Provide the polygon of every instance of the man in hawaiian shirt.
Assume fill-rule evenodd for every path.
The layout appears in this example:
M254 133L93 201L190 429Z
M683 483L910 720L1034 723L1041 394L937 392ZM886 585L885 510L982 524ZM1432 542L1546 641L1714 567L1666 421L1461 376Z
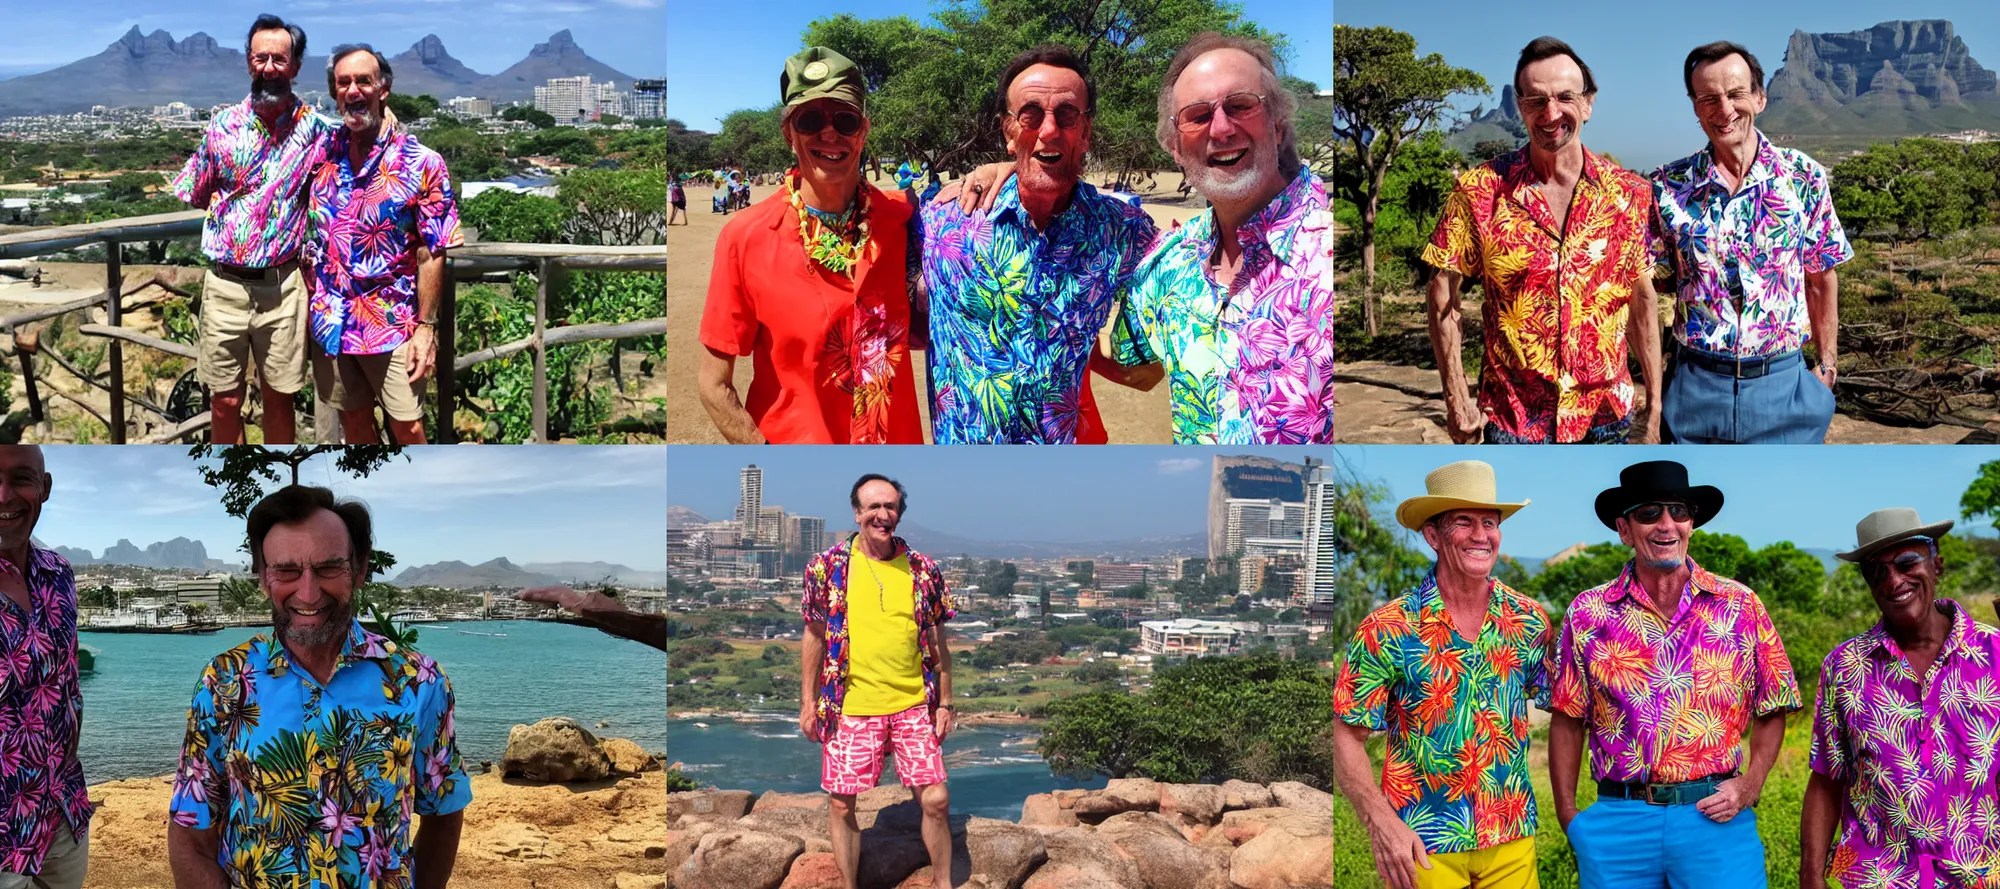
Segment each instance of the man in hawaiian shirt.
M1828 172L1801 151L1773 146L1753 124L1767 102L1761 65L1745 47L1724 41L1695 48L1684 61L1684 83L1710 145L1694 155L1668 164L1653 173L1656 210L1652 216L1655 276L1676 291L1675 354L1663 401L1665 428L1675 443L1819 443L1825 440L1833 412L1838 319L1836 266L1854 256L1831 201ZM1817 347L1817 364L1808 370L1801 347L1809 340Z
M726 442L921 444L923 439L911 365L907 241L912 208L866 182L860 168L869 131L860 67L835 51L815 45L787 59L781 78L781 128L798 162L778 192L729 221L718 238L699 335L706 352L698 373L698 393L706 411ZM746 401L733 380L736 360L751 356L754 369Z
M1528 701L1547 705L1546 661L1552 630L1543 606L1490 577L1499 557L1502 522L1528 502L1498 502L1492 466L1476 460L1439 467L1426 477L1427 494L1398 504L1397 522L1420 534L1437 555L1432 572L1419 586L1378 609L1362 622L1335 679L1335 776L1369 833L1379 873L1390 889L1530 889L1537 885L1535 847L1536 804L1527 764L1529 737ZM1371 782L1370 761L1363 743L1374 730L1389 733L1379 791Z
M1617 579L1578 594L1568 607L1551 665L1550 773L1557 814L1575 851L1583 889L1656 889L1662 885L1764 889L1765 856L1752 811L1782 743L1786 714L1802 706L1791 665L1766 609L1751 589L1700 568L1686 554L1692 531L1715 517L1724 501L1714 486L1691 486L1681 463L1656 461L1633 464L1620 473L1620 485L1597 495L1595 513L1634 553ZM1580 814L1576 806L1577 779L1586 735L1598 801ZM1738 747L1747 726L1751 756L1746 770Z
M296 436L292 396L305 384L307 293L298 260L306 237L305 186L310 172L323 159L332 125L298 100L291 89L307 48L304 30L273 15L260 15L251 27L245 52L253 82L248 98L215 114L199 145L169 186L177 198L195 208L208 210L201 248L212 263L204 278L196 375L212 392L212 440L220 444L243 443L243 407L246 373L254 362L262 396L264 443L291 444Z
M351 443L379 442L373 411L379 403L397 444L422 444L425 440L419 388L436 367L436 315L447 282L445 252L464 243L445 161L401 128L384 126L384 110L394 79L388 60L366 45L340 45L331 53L327 76L329 92L340 105L345 126L333 135L326 162L314 172L309 190L313 261L310 308L315 390L341 393L340 414L344 440Z
M1816 702L1808 782L1801 814L1801 888L1824 889L1829 876L1854 889L1866 886L1963 889L1991 885L2000 872L2000 790L1995 781L1996 756L2000 754L2000 630L1974 620L1960 604L1936 595L1941 570L1937 542L1954 522L1923 523L1913 508L1888 508L1869 514L1856 525L1857 547L1837 556L1859 565L1882 619L1867 631L1833 648L1824 661Z
M346 889L447 885L471 790L455 744L452 687L437 662L364 629L355 616L354 592L366 580L373 546L368 508L356 501L338 502L326 488L292 485L259 500L246 517L251 564L272 604L273 628L212 659L196 688L169 808L168 854L178 887L337 886Z
M1080 177L1091 139L1096 90L1079 56L1067 47L1048 44L1020 53L1002 70L998 93L1004 100L1001 129L1014 159L987 209L968 212L952 201L933 201L922 209L922 281L928 304L930 413L934 443L1092 443L1106 440L1087 384L1090 368L1126 385L1149 389L1159 377L1128 370L1098 350L1099 332L1131 286L1133 273L1155 237L1156 226L1142 208L1101 194Z
M1580 128L1590 118L1597 88L1589 68L1565 42L1543 36L1523 47L1513 76L1519 109L1530 132L1527 147L1495 158L1461 176L1422 257L1438 270L1428 289L1428 325L1443 385L1447 431L1455 442L1524 443L1600 443L1625 441L1635 430L1643 442L1656 438L1660 364L1655 304L1646 257L1648 213L1653 196L1644 179L1588 151L1580 140ZM1460 284L1475 277L1482 285L1483 361L1476 402L1468 390L1461 352ZM1635 389L1627 367L1627 340L1634 342L1651 409L1633 430Z
M862 476L849 491L858 532L813 558L806 568L802 609L805 622L799 724L804 735L823 744L822 786L830 795L830 837L845 889L856 889L861 847L854 798L879 782L885 753L894 752L899 781L912 790L922 809L921 833L931 862L931 881L934 889L951 889L951 845L948 792L941 743L954 727L950 653L943 624L955 615L955 607L939 567L893 534L908 502L901 484L873 473Z
M1198 34L1179 50L1162 80L1156 136L1210 206L1208 210L1163 236L1135 273L1137 282L1113 329L1114 356L1125 365L1164 362L1169 382L1174 442L1187 444L1330 444L1334 432L1332 222L1324 186L1297 155L1293 115L1297 100L1278 78L1270 48L1258 40L1210 33Z
M0 810L7 814L0 832L0 889L79 889L87 866L90 805L77 749L82 710L77 658L76 591L70 564L54 551L34 545L31 536L53 485L39 448L32 446L0 445L0 652L0 720L9 754L0 758Z

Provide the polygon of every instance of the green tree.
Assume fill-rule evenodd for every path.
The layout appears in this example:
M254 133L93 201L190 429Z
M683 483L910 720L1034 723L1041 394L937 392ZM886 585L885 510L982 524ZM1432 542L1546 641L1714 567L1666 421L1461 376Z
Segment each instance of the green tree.
M1752 553L1747 543L1740 536L1695 530L1689 541L1688 554L1700 567L1721 576L1743 581L1743 571L1752 559Z
M557 200L569 211L569 231L575 244L639 245L659 243L666 215L666 173L662 170L632 170L578 169L559 179Z
M500 115L503 120L527 122L537 129L547 129L556 126L555 118L546 112L527 106L517 106L506 108Z
M1843 224L1858 235L1873 233L1887 234L1893 243L1933 238L1983 223L1992 216L1992 203L2000 194L2000 171L1992 161L1992 149L1929 139L1908 139L1871 146L1867 152L1842 160L1832 169L1832 197Z
M483 241L521 243L561 243L571 214L566 206L556 199L499 188L488 188L460 205L461 221L477 230Z
M1398 150L1407 140L1436 125L1455 95L1490 93L1484 77L1474 71L1449 66L1439 53L1417 58L1415 39L1409 34L1386 27L1358 28L1335 24L1334 129L1347 142L1361 174L1353 179L1349 197L1360 209L1360 238L1364 277L1363 310L1367 336L1378 335L1375 287L1375 226L1386 176Z
M409 95L391 92L386 99L386 105L395 115L397 119L406 125L425 118L434 117L440 105L439 100L435 97L427 94Z
M118 175L109 180L104 189L105 198L114 202L131 203L146 200L148 196L148 187L157 190L165 185L165 178L158 172L127 172Z
M1787 540L1760 548L1746 560L1735 577L1755 591L1766 604L1808 612L1818 606L1827 583L1827 571L1824 563L1817 557L1800 549Z
M1071 672L1070 677L1078 682L1091 685L1117 683L1121 678L1122 672L1116 663L1106 660L1098 660L1083 664Z
M1618 543L1604 542L1594 544L1560 562L1545 565L1535 578L1534 591L1539 598L1564 610L1578 593L1615 579L1632 556L1630 548Z
M732 112L723 118L721 131L709 143L709 158L717 165L738 166L753 172L783 171L794 165L794 156L782 133L778 120L781 105L775 105L761 110L744 109Z

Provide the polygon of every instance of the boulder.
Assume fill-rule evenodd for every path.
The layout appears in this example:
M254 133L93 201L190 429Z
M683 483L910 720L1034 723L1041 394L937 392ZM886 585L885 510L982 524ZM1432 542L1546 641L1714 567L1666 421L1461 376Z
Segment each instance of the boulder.
M1261 808L1273 805L1272 793L1264 786L1236 779L1229 779L1220 786L1224 796L1223 811L1251 808Z
M798 838L804 844L806 852L828 852L832 851L829 816L826 812L793 807L779 807L758 810L738 820L731 826L737 829L750 830Z
M808 852L795 860L779 889L842 889L843 884L837 861L830 852Z
M1180 784L1162 783L1159 807L1162 814L1180 814L1201 825L1213 824L1222 813L1224 795L1221 786L1208 784Z
M714 822L695 822L683 830L670 830L667 835L664 858L665 869L670 874L676 873L684 862L692 855L701 838L708 833L721 828Z
M1104 789L1090 792L1076 799L1072 807L1079 815L1101 816L1133 811L1156 810L1160 803L1160 784L1150 779L1112 779Z
M610 762L601 749L597 738L575 720L565 717L554 717L541 720L531 725L516 725L512 727L501 763L502 774L535 783L563 783L600 780L610 775Z
M828 795L824 793L782 793L775 791L768 791L758 797L751 810L752 812L775 808L791 807L824 810L828 807Z
M600 748L608 761L611 772L618 775L637 775L660 766L654 755L647 752L638 744L628 739L620 738L603 739Z
M888 784L869 789L856 796L855 805L857 824L864 830L883 823L882 816L886 811L890 817L885 826L895 830L907 829L913 831L919 829L921 818L920 807L909 789L899 784Z
M697 791L675 792L667 794L667 822L668 826L697 821L733 821L750 813L753 796L748 790L699 790Z
M972 877L985 876L996 889L1019 889L1029 874L1047 859L1045 842L1040 832L1001 820L973 817L966 822L964 844Z
M1309 817L1301 816L1296 819L1274 822L1264 831L1236 849L1230 858L1228 873L1231 882L1243 889L1332 889L1332 843L1328 841L1330 821L1326 833L1310 833L1311 826L1300 823Z
M1171 822L1156 813L1127 812L1108 819L1098 828L1098 834L1115 845L1135 863L1148 889L1221 889L1227 881L1227 855L1219 849L1198 847L1190 843Z
M1276 805L1308 813L1326 815L1330 820L1332 809L1332 797L1330 793L1316 789L1299 782L1278 782L1269 786Z
M1115 844L1086 828L1072 827L1043 835L1049 860L1033 872L1023 885L1023 889L1148 889L1137 867Z
M1061 806L1054 794L1042 793L1028 796L1024 801L1022 813L1017 823L1027 827L1058 830L1077 826L1080 822L1075 812Z
M805 845L798 838L736 829L713 830L703 836L693 852L677 871L674 884L679 889L777 889L784 879L793 861L802 854Z
M888 889L904 882L913 874L930 863L928 853L919 835L912 833L894 833L877 830L866 830L861 833L861 852L857 880L860 889Z
M1331 835L1331 817L1312 815L1285 808L1264 808L1225 813L1216 831L1224 836L1234 845L1242 845L1276 824L1297 835L1323 837Z

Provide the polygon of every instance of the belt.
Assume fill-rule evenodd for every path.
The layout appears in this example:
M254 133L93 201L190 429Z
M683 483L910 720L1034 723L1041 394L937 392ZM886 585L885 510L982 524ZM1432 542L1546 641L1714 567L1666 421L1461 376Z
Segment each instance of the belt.
M1736 772L1717 774L1691 781L1663 784L1598 780L1598 793L1600 798L1632 800L1640 800L1652 805L1671 806L1693 804L1715 792L1717 784L1736 776Z
M1683 346L1676 351L1677 360L1721 375L1739 379L1755 379L1788 368L1792 359L1803 360L1801 352L1796 350L1775 355L1747 357L1713 355Z
M293 258L286 259L267 267L248 267L219 262L215 263L215 270L234 278L250 280L271 280L280 278L296 264Z

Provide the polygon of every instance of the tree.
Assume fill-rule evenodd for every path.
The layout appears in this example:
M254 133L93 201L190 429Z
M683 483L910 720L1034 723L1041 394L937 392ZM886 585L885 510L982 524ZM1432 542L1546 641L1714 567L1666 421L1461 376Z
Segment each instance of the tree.
M527 106L517 106L506 108L501 114L502 120L527 122L538 129L547 129L557 125L554 117L546 112Z
M515 243L561 243L571 212L557 199L498 188L488 188L460 204L461 220L467 225L477 229L482 240Z
M1618 543L1600 541L1560 562L1545 565L1536 577L1533 591L1543 600L1565 610L1578 593L1615 579L1632 556L1631 548Z
M409 95L391 92L386 100L386 104L398 120L408 124L426 118L434 117L440 105L439 100L435 97L427 94Z
M573 243L615 245L644 245L658 242L663 230L666 212L666 173L662 170L632 170L578 169L559 179L557 199L569 213L568 227Z
M149 196L147 188L158 190L166 184L163 176L156 172L127 172L118 175L109 180L104 189L105 198L112 201L130 203L144 200Z
M2000 171L1993 162L1993 148L1969 146L1932 139L1910 139L1872 146L1868 151L1841 161L1832 170L1832 196L1842 223L1857 235L1886 232L1892 242L1909 242L1951 233L1986 222L1992 215L1992 203L2000 194Z
M240 613L256 610L266 599L259 584L254 578L229 577L222 582L219 597L220 604L226 613Z
M1375 289L1375 227L1385 176L1404 141L1436 125L1455 95L1490 93L1485 79L1475 71L1452 67L1436 52L1420 59L1415 55L1416 41L1410 34L1386 27L1358 28L1335 24L1334 129L1348 143L1360 171L1351 198L1361 211L1360 237L1364 275L1363 308L1366 333L1372 337L1378 333Z
M1116 664L1107 660L1097 660L1081 665L1071 672L1071 678L1078 682L1090 685L1117 683L1120 679L1123 673Z
M1781 541L1757 550L1740 568L1736 578L1757 592L1762 600L1770 605L1808 612L1818 605L1827 582L1827 569L1819 558L1800 549L1788 541Z

